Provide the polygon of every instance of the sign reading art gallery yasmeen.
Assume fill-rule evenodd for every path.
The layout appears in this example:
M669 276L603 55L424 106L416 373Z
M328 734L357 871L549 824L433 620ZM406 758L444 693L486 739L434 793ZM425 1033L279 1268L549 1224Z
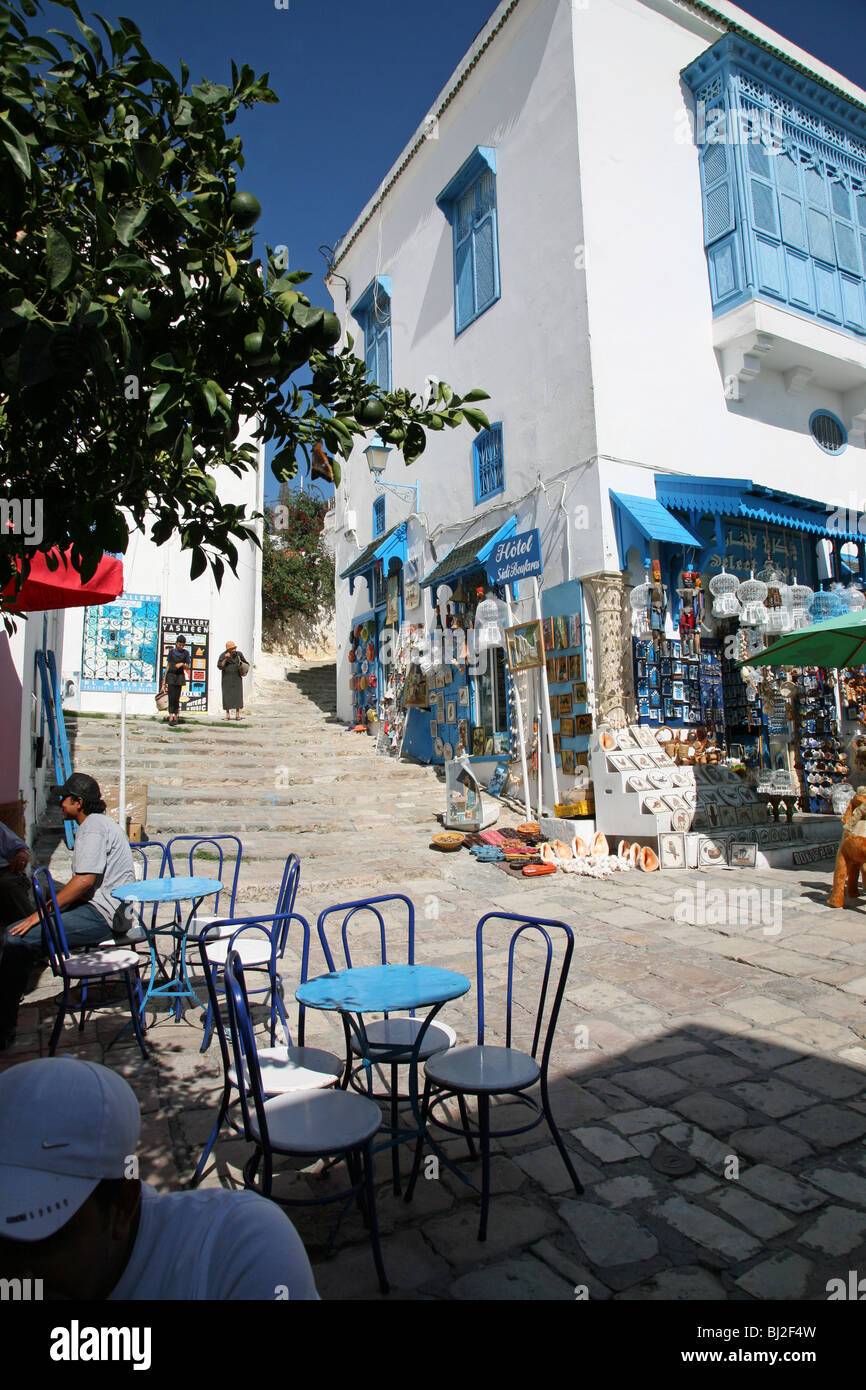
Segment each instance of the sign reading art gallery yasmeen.
M165 616L161 619L161 681L165 678L168 653L174 647L176 638L181 633L185 636L190 662L190 682L181 693L181 703L185 711L207 711L208 704L209 619L180 618Z
M534 576L540 577L542 570L539 532L537 528L503 540L495 544L486 562L486 569L489 581L493 584L511 583Z

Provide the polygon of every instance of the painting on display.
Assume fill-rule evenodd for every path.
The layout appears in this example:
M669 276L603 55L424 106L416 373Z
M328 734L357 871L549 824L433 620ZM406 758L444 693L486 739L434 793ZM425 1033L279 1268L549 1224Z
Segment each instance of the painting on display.
M399 626L400 620L400 574L393 574L388 576L386 583L386 615L385 620L387 626Z
M160 602L159 595L124 594L112 603L86 608L84 616L80 690L85 691L127 691L135 693L156 693L158 689L157 672Z
M161 640L160 647L160 684L165 675L168 653L174 646L178 633L185 635L187 649L190 655L190 682L181 692L181 704L186 711L207 711L208 704L209 620L201 619L164 617L160 621Z
M537 619L505 629L506 650L509 669L513 671L532 669L544 665L544 648L542 634L542 625Z

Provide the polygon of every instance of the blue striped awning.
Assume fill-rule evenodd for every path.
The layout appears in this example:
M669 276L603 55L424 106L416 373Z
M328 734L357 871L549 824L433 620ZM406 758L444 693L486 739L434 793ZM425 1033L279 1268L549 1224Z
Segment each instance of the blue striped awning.
M610 496L614 504L614 515L620 567L626 569L628 551L635 546L644 554L649 550L646 542L656 541L673 545L682 549L702 549L704 543L694 535L655 498L618 493L611 489Z

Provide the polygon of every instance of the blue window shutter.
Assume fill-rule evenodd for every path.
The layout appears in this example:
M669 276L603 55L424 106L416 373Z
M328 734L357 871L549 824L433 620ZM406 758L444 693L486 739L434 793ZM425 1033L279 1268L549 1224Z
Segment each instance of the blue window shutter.
M479 223L474 231L475 312L479 313L493 302L497 295L497 282L495 256L495 214L491 211Z
M373 316L371 312L366 315L364 328L365 344L365 363L369 379L375 382L377 378L377 352L376 337L373 327Z
M472 235L466 237L462 243L455 248L455 284L456 324L458 332L470 322L474 316L473 258L472 253Z
M455 325L458 334L500 297L495 165L494 150L478 146L436 201L452 224L454 259Z
M701 168L704 185L705 219L705 245L709 246L722 237L731 233L735 227L735 201L733 189L733 170L726 147L722 143L705 145L701 157Z
M504 491L504 457L502 423L498 422L491 425L490 429L479 433L473 443L473 468L475 504L477 505L488 498Z
M389 391L391 387L391 347L390 336L391 332L390 313L386 324L381 325L378 335L377 348L377 357L376 380L378 385L384 390Z
M385 530L385 496L380 496L375 499L373 506L373 539L383 534Z

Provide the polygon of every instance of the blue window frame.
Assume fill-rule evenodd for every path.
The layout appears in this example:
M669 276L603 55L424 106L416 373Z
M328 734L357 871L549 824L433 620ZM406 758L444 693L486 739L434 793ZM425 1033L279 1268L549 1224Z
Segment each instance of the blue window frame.
M455 334L459 334L501 297L498 240L495 151L491 148L478 146L437 199L437 204L451 223L453 234L455 305Z
M373 537L374 539L383 534L385 530L385 496L379 496L374 500L373 507Z
M490 428L479 433L473 443L473 468L475 505L495 495L504 491L504 461L502 423L493 423Z
M376 276L351 309L351 313L360 326L364 334L364 358L367 368L369 380L385 391L391 391L391 282L388 276Z
M843 424L835 414L826 410L816 410L810 417L809 423L810 433L817 444L824 452L835 455L844 452L847 444L847 433Z

